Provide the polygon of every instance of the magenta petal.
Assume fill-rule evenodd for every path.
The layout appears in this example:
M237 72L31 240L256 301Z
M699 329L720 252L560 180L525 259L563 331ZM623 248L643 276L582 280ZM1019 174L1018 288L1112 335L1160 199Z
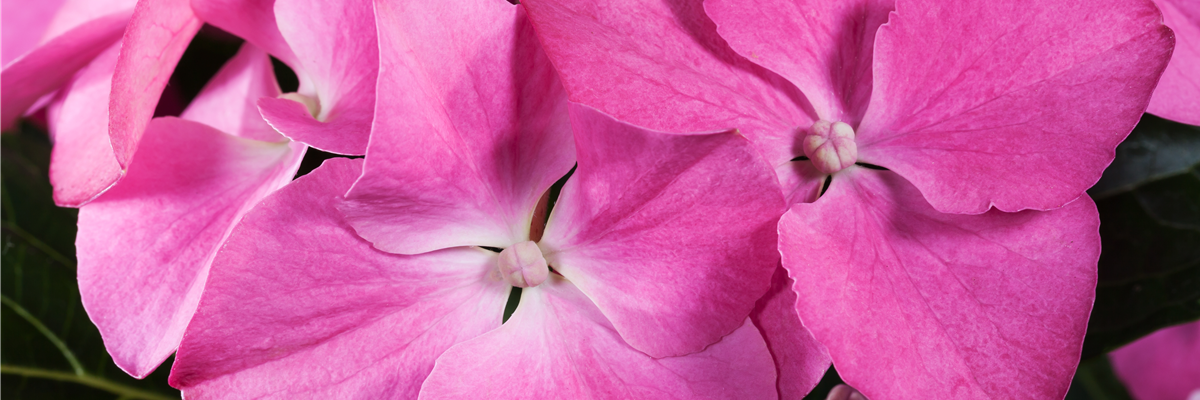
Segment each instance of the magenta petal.
M1140 0L1108 0L1066 4L1055 1L1020 2L1016 1L949 2L937 0L900 0L890 22L881 28L876 38L874 88L869 108L857 133L859 160L891 169L912 182L937 211L978 214L993 206L1005 211L1054 209L1074 200L1097 181L1114 156L1116 147L1137 123L1169 55L1172 42L1169 31L1159 23L1159 12L1148 2Z
M786 163L776 167L776 172L779 178L787 204L802 203L814 202L819 196L825 180L828 176L815 168L811 161L800 160Z
M1171 59L1151 99L1147 112L1169 119L1193 125L1200 125L1200 3L1193 0L1155 0L1162 13L1165 24L1172 29L1176 40Z
M62 5L49 23L41 38L42 43L61 35L98 18L114 14L129 15L135 7L138 0L67 0Z
M365 153L374 113L376 79L379 63L373 7L371 0L356 0L332 2L321 0L296 0L276 3L274 7L279 30L296 55L298 61L293 67L299 76L301 83L300 93L316 99L320 106L315 115L308 113L306 108L277 103L290 100L277 99L260 104L263 117L276 129L291 139L303 142L319 149L339 154L360 155ZM298 114L299 108L307 111Z
M660 131L679 132L713 131L737 128L756 143L769 161L777 166L795 157L793 128L810 126L814 120L802 109L803 95L784 79L748 61L737 54L717 35L716 28L704 13L699 0L632 0L606 1L602 5L590 0L528 0L521 3L528 11L549 56L562 75L571 100L596 108L618 119Z
M364 175L351 190L342 209L358 233L384 251L412 254L456 246L473 245L504 247L529 239L533 211L543 193L574 166L574 149L566 107L566 97L551 64L542 51L521 8L499 1L457 0L450 7L446 1L428 2L379 3L378 9L382 54L379 105Z
M656 358L694 353L739 327L768 287L779 256L774 245L776 220L785 206L773 172L745 138L734 133L676 135L649 131L622 123L595 110L575 104L570 108L578 151L578 168L564 187L548 221L542 247L551 266L574 283L594 301L630 345Z
M750 317L765 340L774 360L778 374L777 388L781 399L802 399L819 383L830 366L831 362L828 352L812 335L799 319L796 310L796 296L792 289L794 284L783 267L778 267L773 275L771 289L758 303Z
M0 16L0 66L7 66L11 61L35 48L42 40L55 15L66 0L47 0L32 2L24 0L3 0L0 6L4 11Z
M994 210L980 215L943 214L932 208L912 185L895 173L852 167L836 175L830 188L816 203L795 205L779 222L780 246L784 265L795 282L798 314L817 340L826 346L842 379L872 399L909 398L960 399L1026 398L1032 399L1063 398L1077 364L1094 295L1099 250L1098 217L1094 204L1086 195L1056 211L1007 213Z
M122 49L113 80L110 102L109 133L116 158L123 168L128 168L146 127L152 117L162 91L179 59L192 38L203 24L193 13L187 0L140 0L122 40Z
M267 143L237 138L198 123L167 116L151 121L137 156L121 183L79 210L79 231L76 242L79 260L78 275L82 300L92 321L97 325L116 364L134 377L144 377L176 349L203 289L209 263L235 222L263 197L291 180L305 151L297 145Z
M41 97L59 88L68 82L74 74L120 38L130 17L129 12L119 12L94 19L58 36L8 64L0 74L0 112L0 129L7 129Z
M502 327L477 338L455 346L442 355L421 390L421 398L440 399L691 399L774 399L774 367L762 338L747 320L731 334L699 353L681 357L654 359L628 346L596 306L572 284L556 275L539 286L525 289L516 312Z
M1200 396L1200 321L1162 329L1110 353L1113 370L1124 383L1134 397L1139 400L1191 400Z
M363 155L367 146L370 128L370 116L359 115L348 119L335 119L328 122L322 122L314 118L303 103L283 98L260 98L257 103L261 116L272 128L290 139L298 141L328 152L347 155Z
M251 44L244 44L237 54L225 64L183 112L181 118L203 123L219 130L236 136L263 141L281 141L283 137L265 122L258 111L257 100L262 97L275 97L281 94L268 54Z
M294 68L297 64L296 57L291 48L284 39L276 23L275 8L275 0L191 0L191 7L200 19L207 23L240 37L273 55Z
M823 1L819 0L772 0L749 3L728 0L704 1L704 8L717 25L717 32L742 56L783 76L800 88L814 108L820 119L857 124L865 111L871 92L872 49L877 28L887 21L889 13L894 9L894 0Z
M266 199L244 218L214 262L204 297L177 355L170 384L183 390L186 399L232 396L243 398L413 398L439 355L449 347L499 326L509 287L487 276L495 264L495 254L481 249L461 248L414 256L399 256L376 251L343 222L334 204L360 174L360 160L334 159Z
M112 78L120 49L120 44L114 44L105 52L96 57L89 66L81 70L72 81L59 92L58 99L49 106L47 112L50 133L55 144L52 150L49 176L56 204L68 207L78 207L91 200L117 182L123 173L113 153L107 129L109 96Z

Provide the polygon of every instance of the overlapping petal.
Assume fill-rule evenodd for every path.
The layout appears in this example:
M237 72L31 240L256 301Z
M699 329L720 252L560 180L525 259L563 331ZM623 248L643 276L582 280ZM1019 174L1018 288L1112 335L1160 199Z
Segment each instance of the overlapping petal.
M191 0L191 6L198 17L205 22L242 38L278 58L286 64L294 66L298 64L296 56L280 32L276 22L275 7L275 0Z
M716 23L719 34L742 56L785 77L802 91L820 119L857 124L863 115L870 97L872 72L872 53L877 28L887 21L889 13L894 9L894 0L865 0L843 1L809 0L771 0L750 5L737 1L722 0L703 2L706 12Z
M290 181L304 152L302 145L260 142L233 137L202 124L166 116L152 121L126 176L108 192L80 209L77 243L80 293L87 312L99 329L116 364L134 377L145 377L176 349L203 289L208 264L235 222L258 200Z
M500 328L450 349L440 358L421 391L422 398L463 399L621 398L626 399L774 399L774 368L762 339L749 321L745 321L736 331L699 353L680 357L654 359L628 346L603 315L580 290L561 277L553 276L543 284L523 291L519 307L509 320Z
M732 50L717 34L716 27L705 14L700 0L627 0L599 3L582 0L522 1L549 55L562 75L571 100L596 108L618 119L656 130L670 132L707 132L736 128L755 142L768 160L775 165L785 163L797 155L793 130L798 127L806 129L814 122L801 93L785 79L746 60Z
M49 178L53 188L54 201L60 206L78 207L93 199L118 181L124 174L113 153L108 134L108 103L113 73L115 69L120 49L120 44L113 44L76 75L71 82L64 86L48 108L48 123L51 136L54 142L49 169Z
M279 31L296 56L296 63L292 66L300 77L301 85L299 93L316 101L319 106L315 114L295 111L308 109L304 107L296 108L299 103L285 99L265 99L260 103L263 117L276 129L288 137L326 151L342 154L362 155L366 150L375 104L376 77L379 65L379 52L376 36L375 19L371 0L353 0L333 2L318 0L299 0L274 3L275 17Z
M413 398L442 350L499 326L509 286L488 277L496 255L482 249L458 248L415 256L401 256L380 252L354 234L334 206L361 171L361 160L334 159L263 201L239 225L216 260L208 281L208 288L174 364L171 381L188 398L232 397L277 398Z
M4 0L0 5L4 11L0 18L0 66L7 66L11 61L35 48L42 40L46 31L55 15L66 0L50 0L35 2L29 2L21 0Z
M814 202L819 196L825 180L829 176L815 168L812 162L808 160L803 159L782 164L776 168L787 204L802 203ZM779 171L786 168L788 171Z
M353 186L342 209L358 233L384 251L411 254L464 245L505 247L527 239L534 208L542 194L574 165L574 150L566 108L566 96L549 61L544 55L521 8L498 1L463 0L451 2L380 2L377 7L383 56L379 84L380 93L373 136L363 177Z
M695 352L741 326L756 301L766 291L777 262L775 223L785 206L772 170L744 137L731 132L685 135L660 133L627 125L586 106L572 105L571 114L578 155L578 168L563 188L540 244L550 264L592 299L628 344L654 357L676 356Z
M128 169L165 86L180 57L203 23L194 15L187 0L139 0L122 40L122 49L113 79L109 107L109 134L114 154L123 169Z
M1005 211L1056 209L1078 197L1098 180L1103 169L1113 160L1115 148L1136 125L1170 53L1172 38L1152 3L1139 0L1110 0L1068 4L1056 2L900 0L890 21L876 35L874 88L869 108L857 133L859 160L889 168L912 182L935 208L943 212L979 214L994 206Z
M1125 384L1136 400L1190 400L1200 395L1200 321L1162 329L1114 351L1109 354L1114 372Z
M98 17L49 40L5 66L0 75L0 115L0 129L7 129L41 97L52 92L67 83L77 71L90 63L93 59L119 40L130 18L130 12L126 10Z
M138 154L124 178L109 191L81 208L78 241L80 292L90 317L97 325L116 364L134 376L145 376L176 348L196 306L212 258L235 223L260 199L291 181L306 150L302 144L283 142L255 129L270 129L259 119L256 127L245 115L256 111L245 99L248 93L276 87L266 54L248 44L222 68L183 115L194 120L167 118L152 120ZM85 133L90 137L57 137L56 157L60 148L94 150L101 148L111 168L119 172L102 122L107 121L107 102L86 101L95 98L107 99L107 85L99 87L72 87L66 102L51 109L53 128L70 134ZM117 58L115 52L97 59L109 63L99 73L108 75L94 80L107 84ZM52 168L61 167L86 175L78 160L55 158ZM212 122L233 132L226 133L200 122ZM274 141L261 141L238 137L259 135ZM76 95L84 99L73 105Z
M796 295L792 290L794 283L788 276L787 270L779 266L774 273L770 290L759 301L750 317L765 341L771 353L778 373L777 388L780 399L803 399L820 382L831 363L828 352L812 335L800 320L796 310Z
M1162 13L1164 22L1174 32L1175 44L1171 59L1166 68L1150 101L1147 112L1169 119L1193 125L1200 125L1200 2L1185 0L1155 0L1156 4Z
M66 0L48 22L40 40L44 42L73 30L98 18L116 14L127 15L136 7L137 0Z
M994 210L982 215L942 214L929 205L916 188L895 173L854 167L840 173L826 193L816 203L795 205L780 221L780 248L785 266L794 280L798 314L817 339L827 347L842 378L870 398L1060 398L1065 394L1078 359L1094 294L1099 246L1098 219L1094 204L1086 196L1055 211L1006 213Z
M263 120L257 109L256 100L262 97L275 97L281 94L269 57L263 50L251 44L244 44L237 54L211 79L181 115L181 118L203 123L226 133L245 138L271 142L281 141L285 139Z

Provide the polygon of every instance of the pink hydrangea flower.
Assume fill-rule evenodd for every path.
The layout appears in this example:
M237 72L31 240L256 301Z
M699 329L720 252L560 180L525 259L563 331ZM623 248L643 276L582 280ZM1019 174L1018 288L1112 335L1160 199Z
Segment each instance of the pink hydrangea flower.
M1138 400L1200 400L1200 322L1193 322L1162 329L1114 351L1109 354L1114 372L1123 381L1133 397Z
M61 205L81 206L78 246L81 293L89 315L99 328L116 365L136 377L145 376L175 350L199 299L212 258L234 224L259 200L292 179L307 146L286 139L262 119L259 103L281 97L267 53L252 45L246 46L214 79L179 119L149 120L174 65L201 24L187 0L139 2L121 42L104 51L72 79L49 106L50 128L56 142L51 170L56 198ZM377 65L371 4L360 2L330 4L323 12L307 12L302 3L290 2L306 27L305 33L343 32L355 38L366 57L349 59L319 53L301 72L306 86L327 100L326 114L331 123L317 123L305 110L304 119L314 123L296 136L322 143L350 143L356 140L365 147ZM307 36L306 48L352 48L324 38ZM256 25L275 29L274 18ZM364 149L348 150L334 146L329 149L361 154ZM275 48L281 54L290 54L290 47Z
M295 71L300 81L299 91L257 101L264 119L285 136L325 151L341 154L362 155L366 149L374 110L376 78L379 64L375 22L371 0L322 1L318 0L282 1L277 3L273 0L192 0L191 5L204 21L246 39L281 60Z
M199 299L213 257L236 222L259 200L292 180L307 147L280 136L260 118L253 101L262 96L276 96L280 92L267 54L253 45L246 45L223 67L179 117L156 118L148 124L137 153L120 182L80 209L77 239L78 274L81 297L89 316L99 329L109 353L119 368L138 378L148 375L176 349ZM84 73L74 82L60 106L51 106L52 115L71 107L86 109L88 104L73 104L77 98L86 103L90 95L102 96L102 84L107 82L116 63L115 52L97 59L109 67L107 75L101 68ZM53 117L57 128L87 128Z
M628 126L586 107L570 105L521 8L501 1L464 1L376 3L381 60L376 117L366 161L335 159L263 201L235 230L214 264L202 302L179 350L171 379L188 397L233 396L241 397L538 398L542 397L643 398L677 397L774 398L775 373L767 347L747 316L765 290L776 265L775 222L785 206L773 173L745 138L731 132L674 135ZM542 229L547 189L576 165ZM504 302L513 286L524 288L514 315L501 325Z
M780 0L752 5L716 0L615 1L601 5L581 0L526 0L530 16L573 101L594 106L618 119L660 130L741 129L773 164L794 207L780 220L780 251L796 292L795 315L760 315L758 320L787 319L796 331L767 333L768 343L789 345L809 340L796 315L828 351L843 378L869 398L1052 398L1064 396L1077 361L1093 297L1099 244L1095 206L1084 194L1111 161L1116 146L1136 124L1169 57L1173 39L1152 4L1142 0L1117 0L1066 5L1058 2L887 0L840 1ZM811 389L819 369L780 365L796 375L780 377L781 393ZM828 176L833 179L825 194L819 193Z
M1151 99L1147 112L1169 119L1193 125L1200 125L1200 2L1189 0L1155 0L1156 4L1163 14L1163 23L1172 29L1176 42L1171 59Z

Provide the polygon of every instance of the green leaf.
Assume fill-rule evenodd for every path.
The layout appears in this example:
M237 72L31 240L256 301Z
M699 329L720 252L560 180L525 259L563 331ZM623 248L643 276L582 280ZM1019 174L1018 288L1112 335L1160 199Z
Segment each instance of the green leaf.
M1129 393L1116 377L1107 356L1101 355L1081 362L1077 370L1070 389L1064 400L1133 400Z
M1097 202L1101 219L1102 252L1099 265L1097 295L1084 346L1083 359L1089 359L1108 352L1161 328L1200 318L1200 127L1181 124L1146 115L1127 140L1118 148L1117 157L1098 184L1090 192Z
M2 204L0 293L0 340L5 345L0 357L0 396L6 399L89 398L164 399L179 398L179 393L166 384L170 360L144 381L133 379L117 368L105 350L99 333L89 320L80 301L75 275L74 237L77 214L75 210L56 207L53 202L47 174L51 146L44 133L26 123L18 131L0 136L0 200Z

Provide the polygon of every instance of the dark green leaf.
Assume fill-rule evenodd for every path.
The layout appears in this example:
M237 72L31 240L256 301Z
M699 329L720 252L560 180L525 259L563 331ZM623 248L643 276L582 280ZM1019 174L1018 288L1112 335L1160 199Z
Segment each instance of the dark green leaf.
M1106 355L1101 355L1081 362L1067 394L1065 400L1132 400L1132 398L1114 373Z
M1097 297L1089 325L1083 353L1083 359L1096 357L1161 328L1200 318L1200 128L1168 121L1147 115L1117 152L1117 158L1096 187L1089 191L1097 201L1101 219L1102 254L1100 259Z
M2 275L0 279L0 327L0 340L5 345L0 357L0 397L7 399L88 398L179 398L178 392L166 385L169 362L145 380L133 379L117 368L105 350L98 331L91 323L82 307L75 278L74 245L76 210L55 207L53 203L47 173L50 145L43 132L26 124L19 131L0 137L0 162L2 209Z
M1089 192L1094 198L1102 198L1117 193L1130 190L1147 182L1184 172L1200 162L1200 127L1181 124L1146 114L1126 140L1118 147L1116 159L1105 171L1103 177Z

